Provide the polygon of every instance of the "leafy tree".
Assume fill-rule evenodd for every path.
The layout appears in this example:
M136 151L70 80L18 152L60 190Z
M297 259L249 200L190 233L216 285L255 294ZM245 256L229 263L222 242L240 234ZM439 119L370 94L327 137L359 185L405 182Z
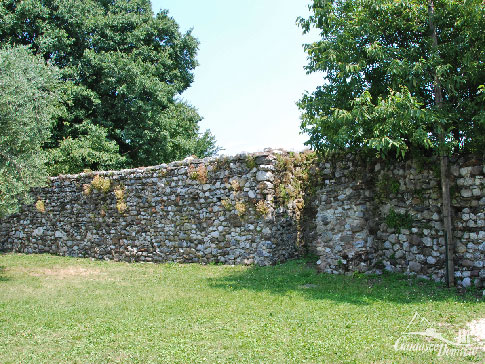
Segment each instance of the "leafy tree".
M53 175L66 174L73 172L78 172L87 169L86 166L90 166L91 168L104 170L112 168L121 168L126 161L126 158L122 157L119 153L118 145L113 141L107 140L107 130L89 122L85 122L75 126L76 133L77 137L73 138L69 136L60 141L58 147L47 149L47 165L49 174Z
M375 150L384 157L390 152L402 157L411 150L430 150L440 155L443 197L443 214L449 255L452 260L452 248L447 155L457 149L473 152L483 152L485 145L485 98L483 86L485 82L485 6L482 0L314 0L311 6L312 14L308 19L298 19L305 33L314 27L320 30L321 40L305 46L309 61L307 72L324 71L325 83L311 94L305 94L298 104L303 112L301 127L310 137L308 144L318 150L351 150L356 151ZM452 261L448 265L450 273L448 279L453 283Z
M49 137L54 117L59 113L59 105L60 99L58 89L59 82L57 69L49 65L40 57L33 56L30 50L24 47L8 47L0 49L0 217L16 211L20 202L30 202L29 191L31 187L43 185L47 179L44 154L41 149L42 145Z
M52 141L45 146L50 150L52 172L77 172L85 168L97 169L158 164L196 153L203 155L215 151L214 138L198 132L200 117L194 109L177 98L193 81L193 70L197 64L195 59L198 43L190 33L181 34L177 24L164 10L154 16L149 0L88 0L82 1L60 0L0 0L0 43L30 45L35 53L41 55L59 67L64 83L62 89L66 112L57 119L53 132Z

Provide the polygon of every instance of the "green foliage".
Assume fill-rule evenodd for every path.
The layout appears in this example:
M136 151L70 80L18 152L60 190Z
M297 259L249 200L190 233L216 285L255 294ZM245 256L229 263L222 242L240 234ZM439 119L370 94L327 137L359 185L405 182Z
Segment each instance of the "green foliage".
M58 72L56 68L45 64L44 60L31 54L30 50L24 47L7 47L0 50L0 217L17 211L19 204L32 202L29 192L30 188L44 185L48 179L45 166L45 156L42 152L41 147L49 137L53 119L59 113Z
M305 46L309 61L307 72L324 72L325 83L311 94L305 94L298 104L303 113L301 127L310 137L307 143L319 151L372 149L384 155L391 151L402 157L411 148L452 149L457 146L468 151L482 151L485 147L485 96L484 90L485 76L485 39L482 34L485 27L485 6L482 0L434 0L434 21L437 31L438 44L436 49L431 40L428 1L360 0L314 0L310 7L314 14L307 19L299 19L300 25L306 33L313 27L320 30L321 40ZM434 90L435 74L443 92L443 103L436 107ZM443 134L445 147L439 137Z
M288 203L292 201L293 194L291 194L287 187L286 188L284 184L281 184L277 186L276 192L276 196L282 201L284 205L288 205Z
M193 154L200 158L210 157L216 155L222 149L216 145L216 138L209 130L205 130L203 133L199 133L196 137L188 140L190 149L192 147ZM199 130L194 127L195 129Z
M254 169L257 165L254 156L250 155L246 158L246 165L249 170L250 170Z
M391 207L385 221L388 227L399 231L404 228L405 229L411 229L413 225L413 221L414 221L412 217L408 212L402 213L397 212L393 209Z
M47 161L48 171L50 175L55 175L80 172L86 170L85 166L90 166L89 170L101 170L116 169L120 168L126 164L127 160L118 153L119 149L116 142L108 140L106 129L92 124L89 121L76 126L78 136L75 139L69 136L60 142L57 148L47 149Z
M193 154L202 157L214 154L218 150L211 132L200 133L198 124L201 119L196 110L179 99L179 95L193 82L193 71L197 64L195 59L198 43L190 33L182 34L176 22L164 10L154 16L149 0L130 0L108 1L96 0L74 1L13 0L0 2L0 43L30 45L33 52L59 67L64 81L61 90L66 111L57 117L51 141L45 146L52 158L49 169L52 174L63 173L77 173L88 167L92 170L157 164L183 158Z

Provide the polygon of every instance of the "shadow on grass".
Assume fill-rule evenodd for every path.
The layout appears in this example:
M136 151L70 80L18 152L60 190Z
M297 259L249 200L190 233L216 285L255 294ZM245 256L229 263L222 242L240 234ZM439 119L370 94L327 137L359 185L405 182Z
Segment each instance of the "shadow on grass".
M6 275L6 273L5 275L6 270L5 266L0 266L0 282L2 282L10 280Z
M269 293L279 295L299 294L307 299L318 300L329 300L360 305L366 305L377 301L392 302L405 304L410 303L436 301L469 302L476 302L477 298L471 294L459 295L455 289L448 289L444 285L425 280L418 279L399 274L386 274L381 276L357 274L350 276L326 274L320 274L304 260L295 260L275 266L261 267L253 266L243 271L219 278L211 278L209 284L213 287L230 291L245 290Z

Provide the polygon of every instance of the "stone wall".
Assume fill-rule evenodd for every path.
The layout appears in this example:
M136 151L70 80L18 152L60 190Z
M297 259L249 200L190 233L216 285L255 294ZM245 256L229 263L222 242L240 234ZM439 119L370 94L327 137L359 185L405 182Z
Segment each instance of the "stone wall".
M319 186L313 196L307 198L311 207L313 228L306 235L306 246L320 257L318 263L322 272L339 273L358 271L379 273L383 270L410 273L440 281L445 280L445 244L442 224L439 161L418 159L387 164L378 160L360 160L353 155L333 161L319 164ZM479 287L485 286L485 169L483 159L470 157L452 157L451 166L451 187L455 249L455 276L458 284L465 286L475 285Z
M49 187L33 190L37 205L23 206L19 213L0 221L0 250L33 253L47 252L62 255L131 261L164 261L264 265L273 264L309 252L317 255L319 270L331 273L396 271L442 281L445 276L445 248L442 224L439 163L428 158L417 158L405 161L385 161L354 156L334 156L320 162L310 153L290 153L276 150L259 153L199 160L191 159L160 166L112 172L100 172L50 178ZM458 285L485 287L485 170L483 157L460 156L452 158L450 171L455 249L455 274Z
M127 261L187 262L265 265L283 261L295 255L296 235L292 224L288 224L288 218L282 209L275 210L273 185L275 156L270 153L258 153L250 155L240 155L231 158L191 159L159 166L112 172L87 173L50 178L49 187L33 190L37 205L23 206L19 213L0 222L0 250L30 253L49 253L79 257L89 257Z

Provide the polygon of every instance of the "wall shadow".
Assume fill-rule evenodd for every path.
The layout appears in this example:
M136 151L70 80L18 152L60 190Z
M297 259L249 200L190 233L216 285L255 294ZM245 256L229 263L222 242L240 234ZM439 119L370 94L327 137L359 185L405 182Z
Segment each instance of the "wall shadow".
M317 273L314 267L310 266L307 261L301 259L290 261L280 265L263 267L253 266L241 272L234 273L221 278L210 278L209 283L211 287L230 291L247 290L259 292L268 292L275 295L301 294L305 299L314 300L329 300L360 305L367 305L377 301L405 304L420 302L441 301L447 300L454 302L477 302L477 296L472 293L461 294L454 288L450 289L441 284L426 280L413 278L402 274L385 274L380 276L372 275L356 274L349 276Z

